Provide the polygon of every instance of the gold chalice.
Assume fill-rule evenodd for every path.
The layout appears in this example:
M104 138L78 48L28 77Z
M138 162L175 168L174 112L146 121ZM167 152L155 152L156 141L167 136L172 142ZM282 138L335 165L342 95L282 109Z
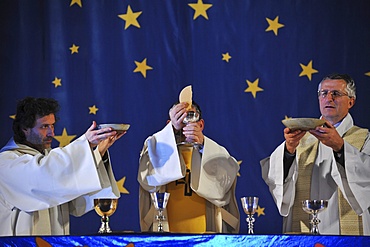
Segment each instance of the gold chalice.
M118 199L94 199L94 208L96 212L100 217L101 215L101 225L99 230L98 233L110 233L112 232L109 225L109 218L116 210L118 202Z

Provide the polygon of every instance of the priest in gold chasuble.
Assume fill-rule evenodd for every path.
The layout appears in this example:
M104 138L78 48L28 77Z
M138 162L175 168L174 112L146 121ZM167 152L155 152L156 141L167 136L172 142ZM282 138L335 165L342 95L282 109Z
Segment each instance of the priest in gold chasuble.
M165 231L180 233L203 233L207 232L224 233L238 233L240 217L235 195L236 180L239 166L234 158L230 155L226 149L207 137L203 135L204 121L201 117L199 121L185 125L183 121L186 115L188 103L178 103L171 108L169 114L171 119L163 129L146 139L140 157L138 176L138 181L140 185L139 203L140 211L140 225L142 231L157 231L156 213L150 198L150 192L170 192L170 197L164 214L166 218L163 227ZM177 145L184 141L195 142L199 144L195 146L187 145ZM199 106L193 102L193 110L201 114Z

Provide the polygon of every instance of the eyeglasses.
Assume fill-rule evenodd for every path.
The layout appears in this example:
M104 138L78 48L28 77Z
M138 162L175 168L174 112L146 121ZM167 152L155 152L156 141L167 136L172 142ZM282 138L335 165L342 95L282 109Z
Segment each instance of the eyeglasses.
M326 98L330 92L331 97L334 99L339 97L346 96L350 97L347 93L341 92L337 90L319 90L318 92L318 96L322 98Z

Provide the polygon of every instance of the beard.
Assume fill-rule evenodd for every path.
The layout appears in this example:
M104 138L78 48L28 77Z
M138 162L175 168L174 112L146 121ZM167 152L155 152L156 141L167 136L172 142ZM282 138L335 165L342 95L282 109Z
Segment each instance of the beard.
M46 149L47 149L51 148L52 137L47 137L41 136L37 133L34 133L32 130L29 136L27 136L27 142L31 144L34 147L41 152L42 152Z

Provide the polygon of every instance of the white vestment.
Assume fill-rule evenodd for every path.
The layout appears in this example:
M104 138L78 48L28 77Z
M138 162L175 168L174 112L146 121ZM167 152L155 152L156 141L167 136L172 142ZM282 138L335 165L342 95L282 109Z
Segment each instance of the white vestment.
M98 149L92 150L85 136L85 134L65 147L52 149L44 155L31 147L15 143L12 138L0 151L0 236L33 235L69 235L69 214L80 216L93 209L93 198L116 198L120 196L109 161L104 163Z
M319 142L317 155L313 167L311 183L311 195L307 195L308 199L313 199L328 200L328 208L318 214L320 219L319 228L321 234L336 235L340 235L340 221L338 201L338 186L352 208L357 214L362 216L364 235L370 235L370 215L369 211L370 205L370 143L368 135L361 151L344 141L344 148L345 170L342 165L336 162L332 149ZM285 142L283 142L269 157L261 161L262 176L268 186L280 213L284 218L283 232L292 232L292 214L291 214L295 196L295 188L298 177L298 171L297 156L293 162L288 175L284 181L284 172L283 163ZM354 126L352 117L349 113L336 129L342 137L350 128Z
M226 149L205 136L202 153L194 149L192 157L191 166L192 174L190 186L194 192L207 201L206 224L207 231L216 232L222 232L239 233L239 228L240 216L235 197L235 189L237 174L239 169L239 165L234 158L230 156ZM186 168L183 158L179 153L171 123L168 123L165 128L148 138L145 142L141 154L138 175L138 181L140 185L140 223L142 231L156 231L156 228L152 225L156 223L154 208L151 203L149 193L159 191L164 192L168 183L175 181L184 177ZM165 230L168 230L168 226L164 225Z

